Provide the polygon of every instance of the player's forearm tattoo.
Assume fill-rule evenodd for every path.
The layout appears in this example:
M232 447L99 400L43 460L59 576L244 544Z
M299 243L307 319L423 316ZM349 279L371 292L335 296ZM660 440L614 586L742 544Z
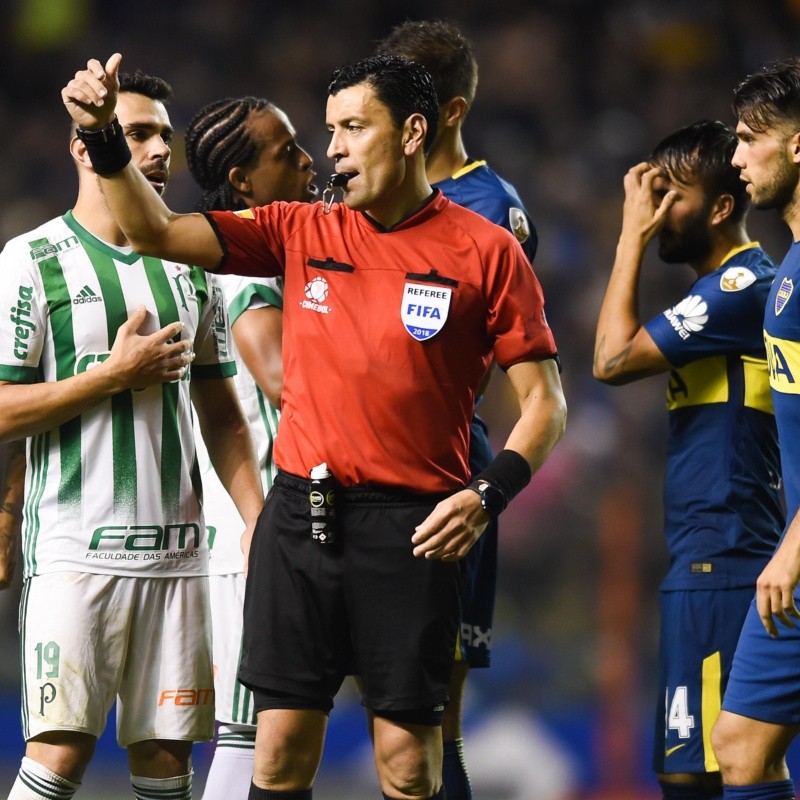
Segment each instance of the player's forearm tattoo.
M600 371L604 376L612 373L625 363L632 349L632 344L629 345L613 357L606 359L605 350L605 337L602 337L595 354L595 367L600 367Z

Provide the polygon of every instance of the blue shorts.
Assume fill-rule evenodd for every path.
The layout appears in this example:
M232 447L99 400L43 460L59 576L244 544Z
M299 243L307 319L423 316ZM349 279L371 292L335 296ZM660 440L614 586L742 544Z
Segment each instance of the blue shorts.
M467 663L470 668L489 668L491 655L491 640L497 577L498 529L497 522L492 520L465 559L465 583L463 596L459 643L456 659ZM470 469L473 477L485 469L493 459L485 424L476 414L471 421L470 460Z
M657 774L719 772L719 767L710 743L711 730L718 716L742 625L754 593L754 587L732 589L669 591L660 593L661 618L659 688L655 719L653 767Z
M797 659L800 654L800 629L786 626L776 620L779 635L777 639L771 637L763 626L753 599L743 626L723 704L723 710L754 719L781 725L800 725L800 664ZM800 604L800 597L795 594L795 602Z

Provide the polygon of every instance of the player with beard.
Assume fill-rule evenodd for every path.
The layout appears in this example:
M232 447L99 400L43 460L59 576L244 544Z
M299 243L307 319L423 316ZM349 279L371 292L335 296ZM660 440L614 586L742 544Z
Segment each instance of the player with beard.
M775 554L758 579L756 594L742 628L721 713L712 737L724 778L724 797L728 800L788 800L795 797L795 788L786 765L786 751L800 729L800 685L797 586L800 575L799 459L796 442L800 421L800 404L797 386L800 369L800 317L795 290L800 279L800 59L793 57L767 66L746 78L736 89L733 109L738 121L736 131L739 142L733 157L754 206L761 209L777 209L792 233L793 243L778 270L766 304L764 334L770 366L769 375L780 442L788 523Z
M118 743L127 749L133 793L140 800L188 800L192 795L191 743L212 738L214 705L208 589L208 546L202 514L192 421L196 412L214 465L251 531L261 508L263 496L249 432L230 378L235 372L222 293L213 276L180 262L144 257L134 250L110 214L86 148L92 134L73 125L68 148L78 172L78 194L73 210L11 240L0 254L0 304L13 310L0 321L0 440L27 441L27 470L21 470L15 456L6 478L18 482L26 471L22 544L24 578L19 619L22 667L22 725L27 748L8 800L70 799L78 788L116 698ZM173 131L165 105L172 91L164 80L137 72L121 75L117 133L129 144L131 163L159 196L168 182ZM7 484L0 494L13 505L22 492Z
M615 386L668 371L667 403L670 423L669 453L664 486L665 537L671 563L660 588L660 668L655 720L654 766L665 800L707 800L723 797L719 766L709 743L739 635L759 574L773 553L783 522L780 500L778 447L761 329L765 301L775 274L775 266L758 244L749 240L744 224L749 202L731 158L737 143L733 132L721 122L702 121L667 136L646 161L635 166L626 174L622 229L615 260L597 324L593 372L597 379ZM657 235L661 259L668 263L688 263L698 276L682 300L643 326L638 315L638 286L645 249Z

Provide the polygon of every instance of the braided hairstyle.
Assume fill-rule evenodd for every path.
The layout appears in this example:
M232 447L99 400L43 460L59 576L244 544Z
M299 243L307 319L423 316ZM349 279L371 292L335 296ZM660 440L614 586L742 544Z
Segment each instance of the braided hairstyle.
M227 98L210 103L201 109L190 122L185 135L185 147L187 163L193 177L203 190L203 194L195 206L195 211L232 210L243 206L233 195L233 189L228 177L230 170L237 166L248 166L258 156L258 145L251 136L247 122L251 114L271 109L273 105L265 99L247 96L236 98Z

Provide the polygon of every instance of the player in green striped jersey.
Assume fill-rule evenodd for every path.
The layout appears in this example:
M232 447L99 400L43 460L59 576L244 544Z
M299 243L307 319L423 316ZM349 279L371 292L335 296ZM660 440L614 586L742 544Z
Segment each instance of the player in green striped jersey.
M195 209L199 211L249 208L277 200L306 202L316 195L311 157L297 144L293 127L285 113L261 97L226 98L209 104L198 112L187 127L185 151L189 170L204 192ZM241 645L244 590L243 557L239 541L244 525L207 460L201 459L206 518L213 535L210 557L210 577L216 708L219 725L217 741L203 796L204 800L236 800L248 797L253 769L256 727L256 714L252 692L237 680ZM265 491L271 487L276 471L272 456L274 438L277 432L283 375L282 356L283 279L226 275L217 277L224 290L231 323L237 367L236 388L251 427Z
M250 435L230 378L235 371L222 292L200 269L135 254L110 216L80 137L71 137L70 150L79 173L79 194L73 210L8 243L0 257L0 440L28 437L23 539L24 585L20 617L23 670L23 723L27 752L8 800L73 796L116 697L118 741L127 748L136 798L191 798L191 743L212 737L213 709L207 576L207 539L202 517L200 483L192 429L193 403L215 467L249 527L261 510L262 493ZM171 91L163 81L138 74L126 76L117 112L135 164L160 194L168 179L172 130L164 104Z

